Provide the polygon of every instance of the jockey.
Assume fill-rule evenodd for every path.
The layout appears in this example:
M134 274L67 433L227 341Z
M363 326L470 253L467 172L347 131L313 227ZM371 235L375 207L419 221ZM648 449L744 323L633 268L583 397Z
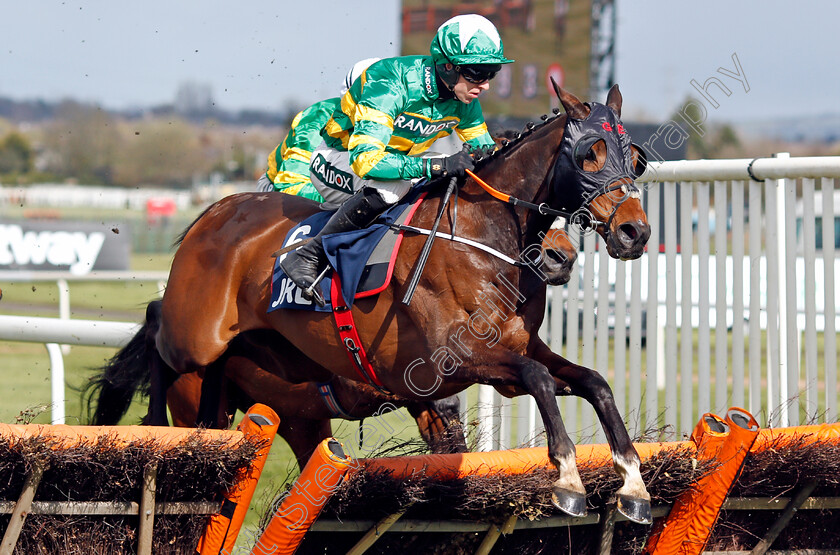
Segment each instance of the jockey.
M489 88L489 82L504 64L514 62L504 57L502 40L493 24L481 15L469 14L454 17L441 25L432 40L429 56L407 56L385 59L371 65L351 86L322 132L324 142L313 152L310 169L312 183L325 199L322 208L339 208L318 235L287 256L279 265L309 299L317 297L312 287L327 264L321 239L324 235L367 227L387 208L403 197L414 183L424 178L459 177L475 166L466 147L485 147L494 145L485 123L478 97ZM450 156L420 157L437 140L451 134L454 129L466 144L464 150Z
M368 58L355 63L343 80L339 97L330 98L316 103L298 113L292 121L291 128L283 142L269 155L267 172L259 179L257 190L261 192L278 191L311 199L320 203L324 200L320 193L312 186L309 175L309 165L312 151L322 143L321 131L324 126L340 103L340 96L344 95L360 74L380 58Z

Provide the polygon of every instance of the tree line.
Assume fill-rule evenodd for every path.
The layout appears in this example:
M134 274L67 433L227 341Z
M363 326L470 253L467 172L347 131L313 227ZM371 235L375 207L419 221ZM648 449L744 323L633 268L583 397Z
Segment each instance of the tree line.
M284 138L290 121L302 106L289 106L282 114L256 111L242 111L235 114L216 109L213 104L190 102L141 110L118 112L106 110L98 106L68 100L53 104L40 101L15 102L0 98L0 185L52 182L62 182L129 187L153 186L188 187L197 182L256 180L265 170L267 157ZM743 140L731 125L706 123L702 125L702 132L694 130L686 137L686 158L734 158L766 155L784 150L796 155L836 154L836 144L786 144L765 140ZM676 113L702 120L690 111L696 101L688 97ZM487 119L492 131L497 131L511 123L502 117Z
M221 112L183 114L170 109L149 110L141 115L112 112L98 106L71 101L64 101L43 112L26 111L31 120L22 121L0 116L0 183L24 185L39 182L75 182L84 184L135 187L151 186L186 187L213 179L236 181L256 179L265 169L267 156L285 136L289 124L280 122L277 115L260 119L257 113L244 113L233 122ZM282 119L287 123L295 115L291 110Z

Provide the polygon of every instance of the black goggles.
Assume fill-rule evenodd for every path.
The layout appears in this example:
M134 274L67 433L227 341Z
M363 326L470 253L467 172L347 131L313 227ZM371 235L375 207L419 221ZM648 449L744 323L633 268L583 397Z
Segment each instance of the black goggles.
M456 71L462 75L465 80L473 84L481 84L494 78L500 69L502 67L498 64L486 64L482 65L468 65L456 66Z

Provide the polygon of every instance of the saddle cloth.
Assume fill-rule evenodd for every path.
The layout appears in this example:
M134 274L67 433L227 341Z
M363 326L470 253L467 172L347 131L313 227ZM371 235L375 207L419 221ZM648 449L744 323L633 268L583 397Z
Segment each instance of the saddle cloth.
M339 275L342 295L348 307L352 306L353 299L373 296L385 289L391 278L397 254L404 232L391 229L391 224L408 224L426 193L423 187L416 187L399 202L384 213L370 226L364 229L326 235L322 239L328 261ZM331 299L331 271L320 283L321 291L327 303L323 308L304 298L297 287L278 265L285 254L275 260L271 283L271 299L268 312L283 308L332 312ZM319 212L302 221L288 232L282 246L285 247L317 234L335 212Z

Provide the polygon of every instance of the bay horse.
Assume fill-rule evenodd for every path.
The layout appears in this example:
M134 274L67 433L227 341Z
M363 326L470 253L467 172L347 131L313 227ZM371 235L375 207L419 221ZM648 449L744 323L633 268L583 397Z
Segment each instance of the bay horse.
M222 398L212 401L212 407L200 407L203 378L197 374L182 375L168 391L168 400L174 426L191 427L205 424L198 416L205 412L214 412L212 423L217 427L228 427L237 408L245 412L256 402L262 402L275 410L280 418L277 433L289 444L301 470L319 443L332 435L330 418L357 420L365 417L382 415L404 406L416 421L422 437L434 453L455 453L468 451L459 416L459 401L455 396L437 400L409 400L381 393L372 387L335 376L323 385L313 382L293 384L261 368L259 364L276 365L275 371L279 372L283 363L303 363L301 359L289 356L282 361L258 354L260 342L282 343L283 338L271 330L254 330L235 337L222 361L228 382ZM89 424L94 425L115 425L125 415L136 392L148 395L153 365L147 356L155 350L147 348L149 339L154 340L159 322L161 301L155 300L147 306L146 321L132 340L112 357L86 384L83 393L88 402ZM367 430L369 449L376 449L377 425L364 425L360 432ZM141 424L150 424L148 414ZM326 401L321 396L325 394L330 396Z
M224 390L215 420L219 422L230 422L236 409L245 412L255 401L268 405L280 416L279 434L287 441L295 455L301 470L321 440L332 436L330 419L359 420L404 406L415 420L421 435L433 453L454 453L466 451L466 444L459 416L459 402L456 396L430 402L409 402L382 393L371 386L334 375L326 385L313 382L293 384L262 368L248 354L251 349L239 348L235 337L225 356ZM549 285L561 285L568 282L577 257L577 249L563 229L550 229L542 243L542 270ZM189 427L200 421L202 377L195 373L180 375L168 390L167 403L174 425ZM376 438L380 426L360 424L360 432L367 430L367 436ZM372 451L379 442L368 439Z
M237 409L244 412L256 402L266 404L278 414L280 421L277 433L289 444L301 470L321 440L332 436L331 419L361 420L366 417L377 416L404 406L415 420L421 435L433 453L456 453L468 450L459 416L460 408L457 396L429 401L409 401L381 393L371 386L334 375L325 385L314 382L292 383L262 368L253 359L253 341L247 341L247 334L235 337L224 356L224 387L218 406L206 408L216 413L207 420L200 417L205 410L200 406L203 378L196 373L184 374L175 381L167 392L167 403L174 426L191 427L210 419L215 426L226 427L231 423ZM120 351L89 381L85 391L93 425L115 425L124 415L136 391L148 391L151 368L144 356L147 351L137 342L156 335L161 301L152 301L148 306L144 333ZM542 269L549 285L561 285L568 282L577 257L577 248L563 229L550 229L542 244ZM360 424L359 439L365 433L367 450L373 451L382 443L380 431L393 432L389 424ZM265 329L250 334L273 333ZM267 340L276 344L282 337ZM94 397L99 398L94 409L92 401Z
M650 232L634 180L644 169L642 152L632 145L620 119L621 95L616 85L609 92L606 104L586 103L554 84L555 91L567 113L531 126L528 132L476 165L476 177L466 179L454 203L446 207L440 230L481 243L503 257L462 243L438 241L432 250L410 305L399 302L426 239L407 232L389 286L375 298L360 299L351 307L355 325L379 381L390 393L410 399L443 399L475 383L490 384L511 393L533 395L546 428L549 459L560 473L552 488L552 502L569 515L586 514L585 491L577 469L575 447L565 429L554 395L571 394L586 398L596 410L612 449L614 466L624 482L617 492L618 509L635 522L650 522L650 497L639 472L640 460L618 412L607 381L595 371L576 365L551 352L538 335L546 300L546 282L530 263L514 263L535 247L558 214L598 229L612 258L629 259L641 257ZM179 373L204 372L205 384L217 382L224 368L216 364L236 336L257 329L274 330L286 340L271 355L284 359L299 357L317 364L261 365L265 369L284 368L283 378L292 382L325 381L335 374L354 381L359 379L329 313L294 310L268 311L269 285L278 240L312 212L311 204L291 196L242 193L219 200L191 225L174 257L156 336L148 421L166 424L166 391ZM413 225L430 227L440 207L441 192L435 192L417 209ZM482 181L504 188L504 193L487 194ZM271 343L259 350L272 353Z

